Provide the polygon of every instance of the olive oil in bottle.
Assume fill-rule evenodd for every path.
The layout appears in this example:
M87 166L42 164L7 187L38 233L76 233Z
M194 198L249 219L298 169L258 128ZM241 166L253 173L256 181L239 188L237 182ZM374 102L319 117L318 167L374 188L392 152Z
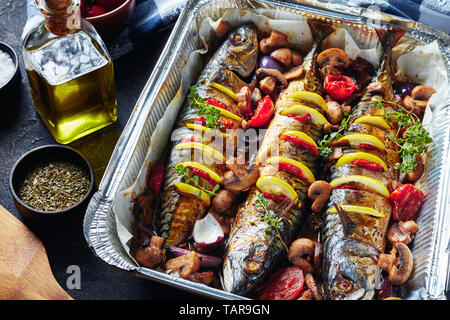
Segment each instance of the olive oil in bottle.
M38 4L41 11L45 15L45 20L27 33L23 43L23 55L33 100L38 113L57 142L66 144L117 121L117 111L114 80L113 64L105 46L94 28L87 22L81 19L79 7L79 0L39 0Z

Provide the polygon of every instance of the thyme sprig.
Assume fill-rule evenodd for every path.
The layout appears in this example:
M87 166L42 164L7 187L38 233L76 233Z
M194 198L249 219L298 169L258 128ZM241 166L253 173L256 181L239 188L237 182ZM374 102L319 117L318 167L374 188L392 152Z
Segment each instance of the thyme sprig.
M407 110L402 106L393 102L387 101L378 96L372 99L371 106L373 107L382 109L385 115L387 122L392 125L395 122L397 126L397 130L395 136L389 133L388 138L394 142L400 149L396 152L400 154L401 162L395 164L394 168L403 172L410 173L417 167L417 161L416 156L425 152L428 151L429 144L433 141L417 116L412 110ZM398 111L392 110L386 111L385 104L393 106Z
M265 229L265 233L268 235L276 236L283 245L288 252L288 249L281 236L280 229L283 225L283 220L280 216L279 218L274 211L269 209L268 208L269 201L264 195L263 193L259 193L255 202L255 207L264 209L264 216L260 219L268 225Z
M220 185L219 184L215 185L213 189L211 190L210 191L207 187L207 183L203 180L203 185L200 185L199 182L200 177L196 175L193 174L191 170L187 167L182 165L180 165L175 168L179 177L180 175L186 183L189 184L192 182L194 185L196 187L204 192L210 197L214 196L217 191L220 187Z
M339 130L326 135L323 138L319 143L318 150L319 148L319 155L325 158L329 157L333 152L332 148L328 147L328 142L332 141L336 139L339 139L343 137L342 132L348 129L349 124L350 122L353 118L354 117L345 110L342 110L343 114L343 118L341 121L340 128Z
M220 111L213 106L207 103L205 99L198 95L196 86L190 86L189 88L191 92L188 94L188 98L191 100L190 107L194 109L198 109L197 113L199 116L203 116L206 120L205 126L208 128L217 129L221 128L225 125L220 121Z

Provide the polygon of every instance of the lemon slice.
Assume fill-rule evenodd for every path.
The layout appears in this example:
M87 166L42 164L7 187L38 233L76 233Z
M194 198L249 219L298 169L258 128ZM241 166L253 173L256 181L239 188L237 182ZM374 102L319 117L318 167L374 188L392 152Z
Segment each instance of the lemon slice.
M313 139L303 132L299 131L286 131L288 132L283 132L282 135L289 135L294 136L316 147L317 149L317 145Z
M193 167L201 170L205 172L214 180L219 183L222 182L222 178L216 173L212 170L205 166L199 163L195 162L183 162L178 164L177 164L175 168L180 166L189 167Z
M390 129L390 128L389 124L385 121L383 117L378 116L374 116L366 115L368 116L363 116L355 120L354 123L372 125L381 129L385 129L386 130Z
M344 212L345 211L351 213L364 214L376 217L380 217L381 218L386 216L382 213L372 208L368 207L361 206L347 205L340 205L340 206ZM327 210L327 214L336 214L337 212L336 208L334 207L331 208Z
M280 115L303 115L309 113L313 122L320 125L325 125L330 123L327 120L321 113L314 109L310 107L308 107L304 105L295 105L293 106L285 109L281 111Z
M222 116L227 117L234 120L241 121L244 119L235 114L225 109L216 106L210 105L213 107L217 110L219 111Z
M286 157L278 156L277 157L273 157L266 160L267 165L268 164L274 164L282 162L283 163L287 163L292 165L298 168L301 172L303 176L307 179L309 183L313 183L315 180L314 174L310 171L310 169L301 163L295 160Z
M270 176L264 176L257 179L256 185L259 190L264 193L277 194L281 194L286 195L290 199L295 202L297 201L297 194L293 188L289 184L282 180L276 177Z
M175 186L179 191L180 192L184 194L192 195L198 198L203 202L204 202L206 206L210 206L210 199L208 195L203 191L195 187L185 183L181 182L175 184Z
M380 164L386 172L388 169L384 161L377 156L364 152L356 152L354 153L349 153L342 156L339 159L335 165L336 167L351 163L355 160L360 159L366 160L370 162Z
M307 91L298 91L289 96L289 98L293 99L310 103L315 105L321 108L322 110L327 111L328 107L327 108L327 104L325 101L319 94Z
M349 142L351 146L355 148L359 148L359 145L363 143L372 145L378 149L381 150L385 150L385 146L379 139L372 135L364 134L349 134L339 139L340 140L345 140Z
M225 163L226 159L223 155L223 154L212 148L208 146L198 142L185 142L187 143L183 143L176 145L176 149L194 149L201 150L205 153L210 157L218 160L222 162L219 163Z
M214 135L214 134L218 134L220 133L225 139L227 136L228 135L219 131L221 130L219 130L208 128L204 126L192 123L186 123L186 127L190 128L188 129L198 130L210 133Z
M335 179L330 182L330 184L333 188L337 188L341 185L349 183L357 183L362 184L365 189L375 192L385 197L389 197L390 193L384 184L375 179L364 176L356 175L350 175L345 177Z
M230 89L220 84L213 82L209 84L211 85L210 86L217 89L218 90L224 93L234 100L235 101L237 101L237 97L236 93L235 93Z

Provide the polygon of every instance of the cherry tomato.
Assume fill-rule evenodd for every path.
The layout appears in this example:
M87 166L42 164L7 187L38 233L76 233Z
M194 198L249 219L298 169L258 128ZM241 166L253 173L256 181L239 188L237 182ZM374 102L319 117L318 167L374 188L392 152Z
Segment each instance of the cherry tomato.
M414 186L410 184L404 184L399 187L392 192L389 198L389 201L392 207L393 211L393 220L398 221L405 221L413 219L421 208L423 204L424 200L424 195L422 191Z
M326 76L324 86L325 91L335 100L342 101L346 99L351 96L355 89L355 84L351 78L347 76L341 75L334 75L330 74Z
M260 293L259 300L294 300L298 298L303 288L304 280L303 273L301 269L296 267L292 267L279 270L272 276L262 288Z
M274 105L270 97L271 96L265 96L263 99L258 102L258 106L253 116L248 123L250 126L255 127L260 127L267 123L273 114L274 112Z
M373 171L382 172L384 171L383 167L380 164L371 162L363 159L356 159L352 161L352 165L353 164L357 166L365 168Z
M148 186L150 190L152 190L155 195L159 193L163 182L164 175L164 171L165 167L161 164L152 169L148 180Z
M95 0L95 3L100 6L104 8L108 12L113 10L117 8L122 5L125 1L126 0Z
M96 5L92 5L88 10L87 15L85 16L89 17L93 17L105 14L107 12L103 7Z

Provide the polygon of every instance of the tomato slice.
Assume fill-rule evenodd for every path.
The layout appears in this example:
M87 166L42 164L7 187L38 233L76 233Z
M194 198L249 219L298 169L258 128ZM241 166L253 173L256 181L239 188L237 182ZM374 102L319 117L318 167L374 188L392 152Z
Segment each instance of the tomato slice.
M148 180L148 186L149 188L155 195L159 193L163 182L165 166L161 164L152 169Z
M293 117L296 120L303 124L311 124L312 122L311 114L307 113L301 116L289 115L289 117Z
M223 125L225 129L232 129L233 127L233 121L229 120L219 120L218 122L222 124ZM202 116L198 117L194 117L194 122L200 122L202 126L206 126L206 118Z
M416 215L422 207L424 200L424 195L422 191L413 185L409 184L404 184L396 189L390 194L389 201L391 204L393 211L393 220L398 221L405 221L409 220L414 219Z
M210 185L214 187L215 186L219 183L218 182L211 178L211 176L206 172L198 168L192 167L193 166L188 166L188 168L193 174L206 180Z
M335 100L342 101L348 98L352 95L355 90L355 84L351 78L347 76L341 75L334 75L330 74L326 76L324 86L325 91Z
M301 180L308 183L308 179L304 176L300 168L297 167L292 164L284 162L279 162L278 165L280 170L283 171L293 174Z
M303 140L298 137L290 135L284 134L282 136L283 140L284 140L299 147L309 151L310 152L316 156L320 156L319 155L317 148L313 145Z
M303 272L300 268L294 267L278 270L265 284L261 289L259 299L262 300L294 300L298 298L303 288L304 282Z
M228 109L227 106L220 102L214 99L206 99L205 103L208 104L212 105L213 106L219 107L219 108L227 110Z
M260 127L267 123L273 114L274 112L274 105L270 97L271 96L266 96L261 100L259 101L258 106L253 116L248 123L250 126L255 127Z
M373 171L382 172L384 171L383 167L380 164L371 162L367 160L363 159L356 159L352 161L352 165L353 164L357 166L365 168Z
M264 197L268 199L273 200L277 202L282 202L289 198L285 195L281 194L263 193Z
M370 144L366 143L360 143L359 146L361 148L369 150L378 150L377 147L374 146Z

